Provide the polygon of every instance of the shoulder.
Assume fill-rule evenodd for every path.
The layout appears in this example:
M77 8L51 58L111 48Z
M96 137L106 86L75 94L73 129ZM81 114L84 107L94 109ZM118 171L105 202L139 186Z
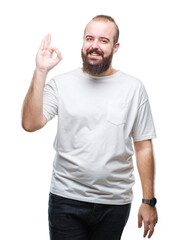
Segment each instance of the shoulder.
M148 95L145 87L142 81L138 78L122 72L121 76L123 83L125 86L125 88L127 92L132 94L133 96L133 94L141 101L139 102L144 102L148 99Z
M62 73L54 77L53 80L57 83L60 81L71 79L72 75L74 77L78 75L79 75L80 69L81 68L76 68L78 69L75 69L71 71L63 73Z
M135 87L139 87L139 88L144 86L142 81L140 79L129 74L127 74L123 72L121 72L121 79L122 77L124 82L125 80L125 83L131 86Z
M50 79L46 84L46 88L50 87L57 90L58 92L58 89L64 85L65 87L65 85L69 85L71 81L72 83L76 75L77 76L78 76L80 71L79 72L80 68L77 68L77 69L67 72L59 74Z

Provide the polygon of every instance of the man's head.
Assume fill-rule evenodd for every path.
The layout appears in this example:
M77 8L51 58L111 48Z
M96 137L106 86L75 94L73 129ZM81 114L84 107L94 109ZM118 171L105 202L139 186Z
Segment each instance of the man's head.
M83 47L81 52L83 61L83 70L92 75L101 75L108 70L111 66L113 55L118 50L119 46L118 40L119 36L119 31L118 27L113 18L103 15L99 15L95 17L94 17L87 25L84 32L84 36Z

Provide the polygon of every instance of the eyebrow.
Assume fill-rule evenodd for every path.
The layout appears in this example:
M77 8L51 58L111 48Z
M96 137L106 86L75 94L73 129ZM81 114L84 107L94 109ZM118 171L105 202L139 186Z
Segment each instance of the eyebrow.
M110 39L106 37L100 37L100 39L107 39L105 40L110 41ZM85 38L92 37L90 38L94 38L94 36L90 35L86 35Z

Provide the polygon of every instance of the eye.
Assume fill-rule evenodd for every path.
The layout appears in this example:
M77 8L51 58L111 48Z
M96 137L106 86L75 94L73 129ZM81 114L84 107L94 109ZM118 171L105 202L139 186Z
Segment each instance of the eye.
M101 39L101 43L106 44L108 43L108 40L106 39Z
M88 37L87 36L86 41L92 41L94 39L92 37Z

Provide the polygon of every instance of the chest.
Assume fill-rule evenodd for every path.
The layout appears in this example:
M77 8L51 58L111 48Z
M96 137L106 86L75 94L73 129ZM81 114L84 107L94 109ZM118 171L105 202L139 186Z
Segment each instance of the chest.
M134 102L134 94L127 89L125 90L121 87L117 85L113 85L103 86L99 85L77 86L74 85L73 88L65 89L59 98L59 118L67 125L77 124L82 126L86 125L90 128L93 128L97 125L108 121L113 124L117 125L125 123L129 112L131 107Z

